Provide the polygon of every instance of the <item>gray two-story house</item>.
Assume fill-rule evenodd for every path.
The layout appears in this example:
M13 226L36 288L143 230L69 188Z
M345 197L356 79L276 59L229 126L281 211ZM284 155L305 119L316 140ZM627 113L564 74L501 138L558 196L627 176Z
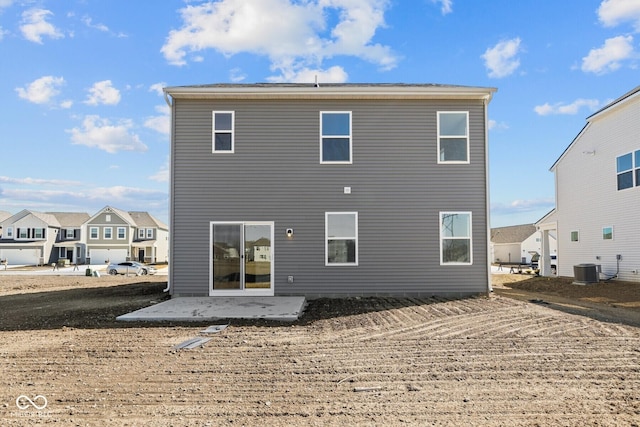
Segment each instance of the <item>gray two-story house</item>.
M165 93L172 112L171 134L170 289L173 296L296 295L310 296L387 295L465 295L489 292L489 266L487 108L495 89L444 85L380 84L330 84L326 85L276 84L232 85L222 84L165 88Z
M84 227L86 236L87 252L87 257L90 263L97 264L128 261L132 260L149 263L163 263L168 262L168 226L157 219L147 212L139 211L125 211L110 206L106 206L85 222Z

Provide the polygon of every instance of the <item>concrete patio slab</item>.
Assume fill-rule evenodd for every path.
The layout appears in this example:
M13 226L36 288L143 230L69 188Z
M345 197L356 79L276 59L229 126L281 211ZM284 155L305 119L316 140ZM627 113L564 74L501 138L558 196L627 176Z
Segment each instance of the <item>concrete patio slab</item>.
M259 319L290 322L297 320L302 313L307 302L303 296L288 296L286 297L179 297L117 317L118 321L206 321L224 319Z

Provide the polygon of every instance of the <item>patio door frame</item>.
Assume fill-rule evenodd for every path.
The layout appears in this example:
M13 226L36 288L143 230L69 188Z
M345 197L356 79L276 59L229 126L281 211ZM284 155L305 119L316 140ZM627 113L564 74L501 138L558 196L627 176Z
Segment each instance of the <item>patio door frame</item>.
M210 236L209 253L209 296L274 296L274 231L275 225L273 221L211 221L209 229ZM240 227L240 289L214 289L214 248L213 243L215 225L236 225ZM270 254L270 285L268 289L256 289L246 288L246 267L247 257L245 232L246 226L265 225L270 227L270 241L271 245Z

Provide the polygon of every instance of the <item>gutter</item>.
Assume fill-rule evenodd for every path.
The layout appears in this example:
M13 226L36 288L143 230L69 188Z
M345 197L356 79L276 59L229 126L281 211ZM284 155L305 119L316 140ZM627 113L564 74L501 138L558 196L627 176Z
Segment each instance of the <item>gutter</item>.
M175 115L173 111L173 104L166 87L163 90L163 94L165 101L171 110L170 150L173 150L173 145L174 125ZM169 230L174 230L173 215L171 215L173 206L173 193L172 189L173 177L173 169L171 163L172 156L170 152L170 163L169 167L170 171L169 190L170 202ZM163 293L169 292L171 289L171 280L172 276L171 259L169 259L167 281L167 287L163 289ZM170 240L169 241L169 254L173 253L171 233L169 233Z
M490 101L496 88L436 85L332 85L319 86L313 85L257 85L211 85L166 87L164 92L174 98L191 99L334 99L478 99Z
M487 267L487 295L488 297L493 290L491 284L491 249L490 204L489 161L489 150L488 127L488 105L491 99L491 95L490 95L484 99L484 112L485 134L485 171L486 175L485 179L486 193L486 225L487 239L486 243Z

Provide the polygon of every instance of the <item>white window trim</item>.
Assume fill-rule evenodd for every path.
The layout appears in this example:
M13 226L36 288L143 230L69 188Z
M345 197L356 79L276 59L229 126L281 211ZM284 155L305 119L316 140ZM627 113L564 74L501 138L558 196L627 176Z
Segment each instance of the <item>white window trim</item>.
M104 227L103 230L103 239L106 240L112 240L113 238L113 231L112 227ZM110 233L110 237L107 237L107 231L108 229Z
M7 227L6 234L6 238L13 238L13 227Z
M330 212L325 212L325 266L330 267L357 267L359 264L359 217L357 211L334 211ZM329 250L328 219L330 215L336 215L334 214L345 215L355 215L355 236L334 236L333 239L341 239L345 240L350 239L355 239L355 262L351 263L329 263L328 258Z
M580 242L580 234L579 230L571 230L570 233L570 238L569 240L571 243L575 243ZM572 235L573 233L577 233L577 239L575 240L576 241L572 240Z
M219 154L234 154L235 150L235 111L227 111L213 110L212 113L212 153ZM215 150L215 140L216 132L225 133L231 133L231 150ZM226 129L222 130L216 130L215 125L215 114L231 114L231 129L230 131Z
M139 230L138 228L138 238L140 239L144 238L145 234L145 230L144 228L140 228Z
M34 228L33 230L33 234L32 238L35 239L44 239L45 233L44 228ZM40 231L40 235L38 235L38 231Z
M90 240L94 240L99 239L99 227L90 227L89 230L89 238ZM95 230L95 237L93 237L93 235L92 231Z
M319 127L320 160L320 164L353 164L353 132L352 128L353 116L352 111L320 111L319 122L320 126ZM348 137L349 141L349 161L323 161L323 138L345 138L345 135L323 135L322 130L323 114L349 114L349 133Z
M153 230L152 228L148 228L146 231L146 238L148 239L152 239L153 237Z
M65 231L65 238L68 239L73 239L75 234L75 230L72 228L66 228Z
M604 241L610 240L614 240L615 236L614 231L614 227L612 226L605 226L603 227L602 228L602 240L606 240ZM607 229L610 228L611 230L611 239L605 239L604 234L605 236L605 229Z
M468 266L473 265L473 226L472 211L440 211L438 218L439 238L440 254L439 252L440 264L442 266ZM443 215L447 215L452 214L469 215L469 237L446 237L447 240L453 240L460 239L469 240L470 248L469 261L468 263L456 262L443 262L443 247L442 243L445 238L442 232L442 219Z
M436 123L437 127L437 164L470 164L470 140L469 115L469 111L464 111L437 111ZM452 161L440 160L440 145L441 139L454 139L462 138L465 137L467 141L466 146L467 151L466 155L467 161ZM463 136L464 135L454 136L450 135L441 137L440 132L440 118L441 114L449 114L452 113L466 113L466 128L467 134Z
M125 240L127 235L126 231L126 227L117 227L116 232L116 238L119 240ZM124 231L123 236L124 237L120 237L120 231L122 230Z

